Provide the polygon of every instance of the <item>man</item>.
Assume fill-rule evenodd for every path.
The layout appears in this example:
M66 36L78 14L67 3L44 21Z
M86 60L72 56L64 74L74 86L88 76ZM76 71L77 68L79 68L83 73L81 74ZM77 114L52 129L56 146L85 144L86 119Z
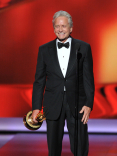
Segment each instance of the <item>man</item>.
M75 120L75 107L76 97L78 97L78 120L77 118L78 124L78 156L88 156L88 141L87 124L89 117L91 111L93 106L94 91L93 68L92 58L90 45L80 40L76 40L69 35L72 33L73 27L72 17L66 11L60 11L55 13L53 17L53 22L54 32L57 37L58 38L44 45L40 46L39 51L36 70L35 81L33 87L32 105L33 113L32 112L33 121L36 122L35 116L38 114L42 107L42 100L43 102L44 112L47 112L46 118L47 126L47 139L49 152L49 156L60 156L62 148L62 141L64 130L65 118L67 121L67 126L69 134L70 140L70 144L72 153L74 153L74 142ZM75 49L76 44L80 44L80 51L81 56L79 60L78 71L78 83L78 87L79 93L77 92L76 83L76 66L77 62L76 55L76 47ZM45 88L45 93L43 92Z

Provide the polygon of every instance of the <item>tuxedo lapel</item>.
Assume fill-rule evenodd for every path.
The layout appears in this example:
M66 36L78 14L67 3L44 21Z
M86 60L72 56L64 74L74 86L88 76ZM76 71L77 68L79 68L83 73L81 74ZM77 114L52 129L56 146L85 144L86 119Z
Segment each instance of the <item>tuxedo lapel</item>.
M69 59L68 66L66 74L66 78L68 76L74 65L76 61L76 56L75 45L75 41L72 37L71 48L70 55Z
M57 53L56 42L56 38L53 42L52 40L50 47L49 45L49 53L53 62L54 63L52 63L58 75L62 77L63 79L63 75L59 64Z

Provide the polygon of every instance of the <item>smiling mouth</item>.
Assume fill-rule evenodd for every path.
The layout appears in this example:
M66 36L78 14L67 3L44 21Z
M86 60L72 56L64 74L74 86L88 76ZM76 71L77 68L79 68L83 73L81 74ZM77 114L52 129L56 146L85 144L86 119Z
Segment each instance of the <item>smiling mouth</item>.
M66 33L61 32L63 33L57 33L60 35L64 35Z

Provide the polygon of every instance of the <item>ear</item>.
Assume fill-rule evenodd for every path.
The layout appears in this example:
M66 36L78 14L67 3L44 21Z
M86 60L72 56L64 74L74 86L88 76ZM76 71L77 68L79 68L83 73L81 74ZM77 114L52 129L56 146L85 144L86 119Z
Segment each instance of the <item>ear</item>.
M72 33L73 29L73 27L70 28L70 33Z
M55 32L55 27L54 29L54 34Z

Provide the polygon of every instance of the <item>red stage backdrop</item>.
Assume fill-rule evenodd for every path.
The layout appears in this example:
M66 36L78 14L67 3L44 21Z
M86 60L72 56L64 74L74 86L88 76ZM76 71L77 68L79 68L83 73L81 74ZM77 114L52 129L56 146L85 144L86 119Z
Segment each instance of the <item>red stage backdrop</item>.
M39 46L56 38L53 31L52 22L52 18L55 12L60 10L64 10L68 12L72 15L73 19L73 30L72 37L82 40L91 44L94 66L95 90L94 108L91 114L91 118L117 118L117 67L116 63L117 55L117 0L108 0L104 1L100 0L74 0L70 1L66 0L57 1L51 0L45 0L41 1L37 0L1 0L0 3L0 117L21 117L27 112L31 109L32 85L34 81L34 77L36 68L37 56Z

